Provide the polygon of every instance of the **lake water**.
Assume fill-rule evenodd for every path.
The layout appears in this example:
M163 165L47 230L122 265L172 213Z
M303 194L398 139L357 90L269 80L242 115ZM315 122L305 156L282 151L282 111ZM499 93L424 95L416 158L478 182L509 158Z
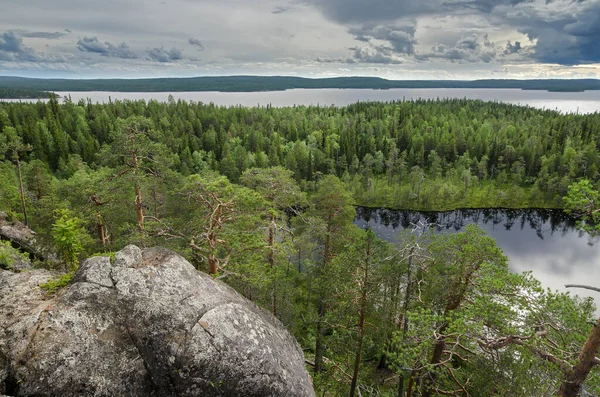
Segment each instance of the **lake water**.
M220 106L265 106L270 105L280 107L299 105L343 106L355 103L359 101L383 101L425 99L462 98L477 99L487 101L496 101L521 105L526 105L542 109L556 110L567 113L592 113L600 111L600 91L590 91L573 93L538 91L530 91L515 89L399 89L381 90L359 89L294 89L284 91L231 93L227 92L163 92L141 93L103 92L56 92L62 96L70 96L74 102L89 98L94 103L98 102L102 103L118 99L167 101L171 94L175 100L182 100L208 103L212 102Z
M477 224L496 240L497 244L508 258L510 270L517 272L532 271L534 277L541 281L543 285L553 290L566 291L583 296L593 296L600 307L600 294L585 290L564 288L564 284L582 284L600 287L600 242L598 237L593 238L576 230L574 221L559 210L500 210L496 209L476 210L462 210L438 213L365 208L359 206L355 223L362 228L369 226L381 238L390 242L398 242L398 232L420 222L426 222L434 227L437 233L446 233L462 231L467 224Z

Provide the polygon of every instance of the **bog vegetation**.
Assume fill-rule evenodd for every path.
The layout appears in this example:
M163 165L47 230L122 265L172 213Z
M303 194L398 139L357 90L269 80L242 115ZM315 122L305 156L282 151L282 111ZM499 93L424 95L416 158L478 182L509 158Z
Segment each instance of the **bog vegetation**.
M424 224L398 235L397 244L388 244L353 225L356 205L438 210L462 207L563 207L581 219L581 227L592 233L597 230L600 115L569 115L503 104L461 100L358 104L346 107L226 108L200 103L127 101L104 104L60 102L55 97L46 103L0 103L0 209L28 224L53 246L62 259L65 272L73 272L80 260L95 253L116 251L127 244L168 246L185 256L195 267L222 279L278 317L296 337L304 349L319 395L435 396L439 395L514 396L576 395L582 390L600 393L600 376L594 369L600 336L593 302L545 290L528 274L510 274L506 259L493 240L474 225L455 235L433 235ZM0 245L1 267L10 268L14 253L9 245ZM45 288L53 292L71 280L68 274Z

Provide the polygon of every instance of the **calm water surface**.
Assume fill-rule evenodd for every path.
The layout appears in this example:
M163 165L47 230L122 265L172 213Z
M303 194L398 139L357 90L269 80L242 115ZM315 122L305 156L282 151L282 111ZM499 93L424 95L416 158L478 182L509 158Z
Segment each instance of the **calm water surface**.
M509 260L510 270L517 272L532 271L533 275L545 286L554 290L565 291L564 284L583 284L600 286L600 245L599 238L593 238L576 230L574 222L560 210L462 210L437 213L431 212L402 211L383 209L370 209L359 206L355 223L362 228L369 226L381 239L396 243L399 231L421 221L430 224L440 233L449 233L462 231L467 224L477 224L489 234L497 243ZM578 289L569 289L572 293L594 297L600 307L600 294Z
M592 113L600 111L600 91L590 91L574 93L537 91L530 91L515 89L399 89L381 90L359 89L294 89L285 91L238 93L214 92L166 92L144 93L96 92L56 92L62 96L71 96L73 101L90 98L93 103L119 99L167 101L171 94L175 100L181 100L209 103L213 103L220 106L265 106L270 105L280 107L299 105L343 106L361 101L382 101L424 99L462 98L477 99L487 101L496 101L514 104L527 105L542 109L558 110L567 113Z

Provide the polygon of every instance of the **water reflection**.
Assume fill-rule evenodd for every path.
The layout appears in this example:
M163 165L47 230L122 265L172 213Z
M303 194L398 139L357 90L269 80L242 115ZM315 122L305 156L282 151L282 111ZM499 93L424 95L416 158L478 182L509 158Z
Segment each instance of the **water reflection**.
M570 92L554 92L514 89L399 89L381 90L359 89L292 89L283 91L245 92L146 92L142 93L120 92L56 92L63 97L71 97L74 102L90 99L94 103L98 102L106 103L112 100L154 100L165 102L172 96L177 100L182 100L208 103L212 102L219 106L265 106L270 105L277 107L302 105L343 106L365 101L391 101L425 99L463 98L487 101L496 101L518 105L526 105L541 109L556 110L566 113L588 114L600 111L600 91Z
M600 286L600 250L599 237L592 237L575 229L575 221L559 210L535 210L531 209L507 210L499 209L461 210L446 212L424 212L358 207L355 223L361 227L369 226L380 238L392 242L396 242L398 232L420 222L427 222L439 233L450 233L460 231L468 224L477 224L496 240L497 244L508 258L510 269L516 272L532 271L533 275L547 287L565 292L564 285L570 283ZM593 296L600 305L600 294L571 290L583 296Z

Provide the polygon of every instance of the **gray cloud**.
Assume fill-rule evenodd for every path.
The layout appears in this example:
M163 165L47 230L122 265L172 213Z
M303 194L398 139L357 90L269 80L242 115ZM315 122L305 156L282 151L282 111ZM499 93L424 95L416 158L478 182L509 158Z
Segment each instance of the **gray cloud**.
M18 36L28 38L33 38L54 39L58 39L62 37L67 35L67 33L57 32L59 31L53 32L49 32L37 31L35 32L24 30L19 29L14 31Z
M130 48L125 42L118 45L114 45L109 42L101 42L95 37L84 37L83 39L79 39L76 46L80 51L85 52L96 53L108 57L113 57L125 59L134 59L138 57L130 50Z
M542 3L538 2L531 4L520 4L512 8L504 7L497 8L492 15L499 21L514 27L529 37L534 43L534 47L529 56L539 62L569 65L600 62L600 49L597 43L600 38L600 5L597 1L563 0L553 0Z
M204 50L204 46L200 40L195 38L189 38L188 41L188 43L197 47L198 47L199 52L200 51Z
M477 11L483 13L491 13L496 7L505 5L508 6L515 6L522 3L532 3L536 0L478 0L464 1L457 0L453 1L444 1L441 6L444 10L462 13L473 11ZM544 0L547 1L554 1L552 0Z
M281 14L286 12L290 10L291 8L292 7L282 6L277 6L270 12L273 14Z
M388 64L399 64L403 63L402 60L398 59L394 56L394 52L392 48L384 46L371 46L369 47L359 46L348 48L351 52L351 57L344 59L325 59L327 60L320 59L317 61L324 62L331 62L352 64L357 63Z
M431 0L425 1L403 0L304 0L323 12L324 15L334 21L345 24L350 23L360 23L387 22L427 15L448 15L448 13L461 13L470 12L489 13L499 6L513 6L523 3L530 3L536 0L473 0L469 1L459 0Z
M431 49L431 52L417 55L419 60L426 61L433 58L445 59L452 62L489 63L493 61L498 56L498 50L493 43L489 41L487 34L480 38L477 34L460 38L455 45L449 46L439 43L434 44Z
M400 64L403 62L394 58L392 55L392 49L388 47L383 46L379 46L371 49L360 47L354 47L349 49L353 51L353 61L361 63L386 64Z
M265 73L310 75L359 74L371 73L378 65L381 77L398 78L487 78L494 71L499 71L497 77L600 77L600 72L593 66L569 69L570 65L600 62L600 0L267 0L263 2L208 0L168 0L168 8L158 2L107 0L103 2L86 2L75 8L71 0L30 0L23 2L12 0L13 6L4 8L0 14L0 25L6 28L0 32L0 73L25 70L43 76L45 71L62 70L89 76L233 74ZM201 66L196 60L204 46ZM379 65L396 65L402 63L402 67L384 67ZM82 38L73 40L72 30ZM344 63L343 70L333 63ZM492 40L484 38L486 31Z
M433 13L436 11L436 4L441 0L425 1L399 0L372 0L368 1L360 0L306 0L311 4L321 11L328 18L336 22L344 24L359 24L378 23L394 21L398 19Z
M521 42L512 44L501 52L506 55L519 53L540 62L568 65L595 62L600 62L600 46L596 45L600 37L600 2L585 0L433 0L420 2L411 0L304 0L323 13L326 18L349 27L349 32L358 41L370 43L373 39L387 41L396 52L416 56L416 59L428 59L430 55L440 54L439 49L431 54L417 54L415 32L405 27L398 29L398 23L414 26L414 21L422 17L432 17L439 18L470 15L486 18L491 25L499 27L513 28L533 39L534 51L521 52ZM445 58L453 60L491 62L495 57L495 51L487 50L475 55L478 45L471 37L466 37L463 41L453 46L446 43Z
M414 37L416 29L415 25L406 24L401 26L388 25L366 26L351 28L348 32L354 36L356 40L364 42L369 42L373 39L387 42L396 53L411 55L415 53L415 45L417 42Z
M384 46L371 46L367 47L361 46L349 47L351 52L351 56L347 58L317 58L316 61L320 63L335 63L356 64L360 63L383 64L402 64L403 60L397 59L394 55L394 49Z
M353 64L357 62L352 58L325 58L317 57L315 60L316 62L321 63L327 64L340 63Z
M171 62L179 60L183 58L182 50L175 48L170 49L172 50L167 51L162 48L150 48L146 50L148 55L148 59L158 62L164 63Z
M5 32L0 38L0 51L3 51L13 53L21 53L26 52L26 48L23 43L22 39L14 32Z
M517 41L516 40L514 44L512 44L509 40L504 51L504 54L507 55L519 53L522 49L521 42Z
M66 58L62 56L42 53L35 51L33 48L25 46L21 37L14 31L9 31L0 35L0 61L17 62L66 62Z

